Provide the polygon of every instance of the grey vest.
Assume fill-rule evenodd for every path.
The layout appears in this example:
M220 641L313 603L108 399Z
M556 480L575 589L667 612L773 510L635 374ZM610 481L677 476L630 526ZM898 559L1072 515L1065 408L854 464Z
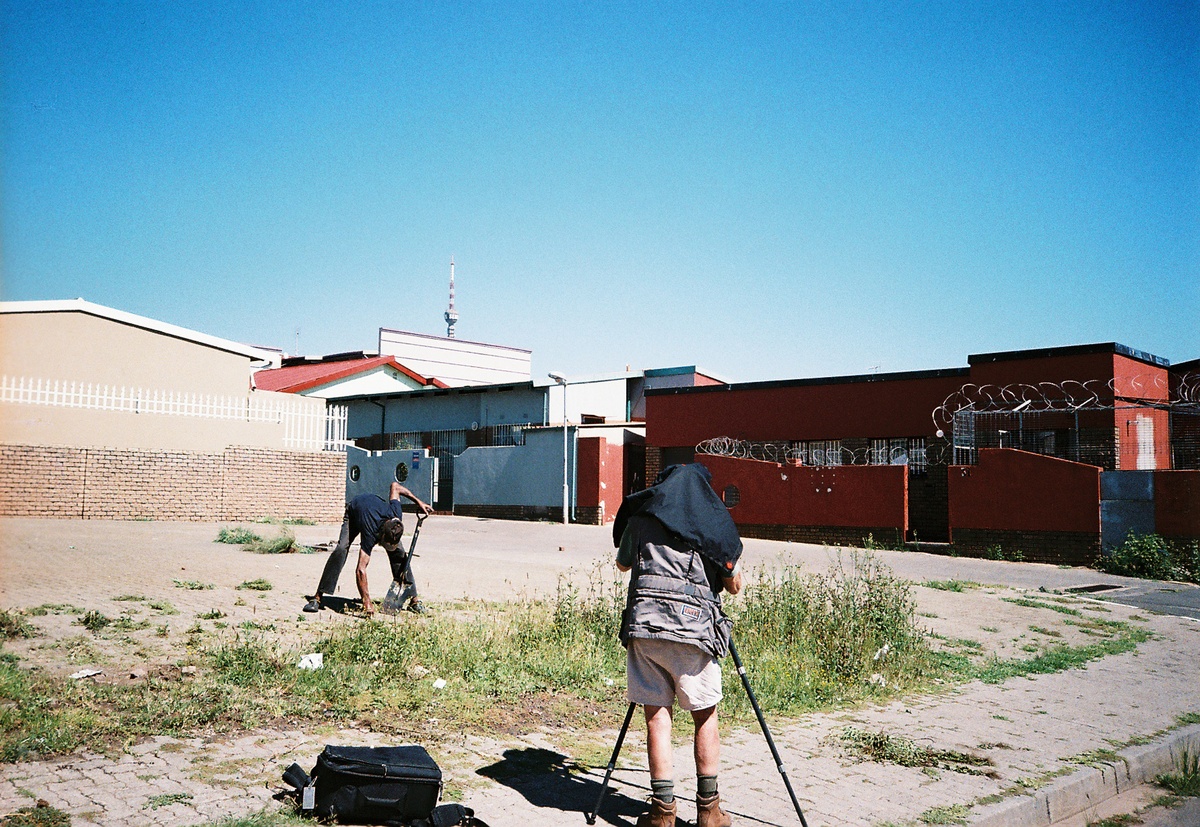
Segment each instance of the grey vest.
M720 659L727 654L732 621L723 614L719 597L712 592L701 554L690 549L652 517L633 517L626 531L635 531L638 539L637 556L633 566L621 633L621 642L627 646L630 638L670 640L695 645Z

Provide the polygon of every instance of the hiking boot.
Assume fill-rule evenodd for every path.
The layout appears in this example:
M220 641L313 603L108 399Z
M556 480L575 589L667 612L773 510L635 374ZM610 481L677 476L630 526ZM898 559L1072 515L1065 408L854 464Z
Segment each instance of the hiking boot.
M707 797L696 796L697 816L696 827L731 827L731 817L720 806L719 793L715 793Z
M407 611L415 614L422 615L427 614L428 611L424 604L418 600L412 600L406 608Z
M321 608L321 604L318 598L314 597L305 604L303 608L303 612L313 613L318 612Z
M650 809L638 817L635 827L675 827L677 810L677 800L673 800L669 805L663 803L660 799L650 796Z

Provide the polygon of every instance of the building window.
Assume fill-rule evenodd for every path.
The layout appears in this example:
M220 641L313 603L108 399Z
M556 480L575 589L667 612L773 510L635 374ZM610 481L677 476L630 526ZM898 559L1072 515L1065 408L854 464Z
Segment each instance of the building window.
M843 464L841 444L840 440L819 440L795 443L795 451L802 465L817 466L837 466Z
M868 463L874 465L908 465L911 472L917 473L927 471L927 459L926 442L924 437L908 438L872 439L869 451Z

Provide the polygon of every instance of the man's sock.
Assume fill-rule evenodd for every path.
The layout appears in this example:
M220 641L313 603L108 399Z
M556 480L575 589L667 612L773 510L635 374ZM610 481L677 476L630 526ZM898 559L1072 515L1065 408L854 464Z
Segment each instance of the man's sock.
M716 794L718 790L717 775L699 775L697 778L697 792L698 796L706 798Z
M669 805L674 801L674 794L673 790L674 786L673 779L651 779L652 796Z

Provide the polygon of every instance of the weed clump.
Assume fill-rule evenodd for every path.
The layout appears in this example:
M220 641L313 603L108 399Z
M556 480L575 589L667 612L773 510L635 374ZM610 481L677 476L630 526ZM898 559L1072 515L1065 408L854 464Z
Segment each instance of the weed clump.
M215 588L213 584L192 580L173 579L173 583L176 588L191 590L211 590Z
M270 539L257 539L244 545L244 550L259 554L311 553L313 548L297 544L294 533L284 526L278 536Z
M1165 774L1157 776L1155 783L1168 790L1175 795L1193 797L1200 796L1200 756L1190 754L1186 751L1182 756L1178 773Z
M245 590L268 591L273 589L273 585L268 581L262 578L246 581L236 587L239 590Z
M1096 569L1111 574L1159 580L1178 580L1200 583L1200 541L1182 542L1173 542L1155 534L1140 535L1132 534L1119 546L1102 551L1094 565Z
M0 639L5 640L17 638L29 638L36 634L35 627L26 620L24 614L16 610L0 609Z
M254 542L261 542L262 538L256 533L248 529L239 527L235 528L221 528L215 541L221 543L243 545Z
M908 585L869 554L855 554L849 569L842 565L829 574L803 576L793 569L758 577L744 592L744 599L730 607L735 619L734 634L758 692L780 711L797 711L878 694L880 689L909 686L934 669L934 660L923 631L916 625L915 604Z
M92 632L96 632L113 623L113 620L102 613L98 611L87 611L81 618L76 621L76 624L82 626Z
M70 827L71 819L69 815L43 801L38 801L35 806L22 807L17 811L0 818L0 827Z

